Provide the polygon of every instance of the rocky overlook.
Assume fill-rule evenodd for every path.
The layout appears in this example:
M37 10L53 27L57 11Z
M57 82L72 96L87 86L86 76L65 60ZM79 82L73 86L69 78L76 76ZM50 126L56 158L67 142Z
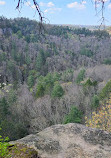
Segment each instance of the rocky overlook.
M85 126L80 124L70 123L71 124L61 125L60 124L49 127L40 132L36 134L32 134L25 137L21 139L10 143L16 143L25 144L31 147L32 147L38 151L40 157L43 158L111 158L111 133L101 130L92 128L89 128Z

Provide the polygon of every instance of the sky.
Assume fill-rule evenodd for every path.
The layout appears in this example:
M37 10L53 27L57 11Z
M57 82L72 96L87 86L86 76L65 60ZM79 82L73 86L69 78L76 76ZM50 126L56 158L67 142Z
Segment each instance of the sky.
M42 13L45 18L45 22L49 24L62 24L81 25L100 25L101 21L101 6L99 3L97 6L97 10L98 14L96 14L95 5L94 0L38 0L38 3L41 9ZM0 16L5 16L3 17L9 18L26 17L30 19L34 19L38 21L39 20L38 15L33 4L33 0L23 0L25 1L23 6L22 7L20 12L16 9L17 3L18 0L0 0ZM111 25L111 5L110 0L104 0L105 2L105 8L104 13L105 21L105 25Z

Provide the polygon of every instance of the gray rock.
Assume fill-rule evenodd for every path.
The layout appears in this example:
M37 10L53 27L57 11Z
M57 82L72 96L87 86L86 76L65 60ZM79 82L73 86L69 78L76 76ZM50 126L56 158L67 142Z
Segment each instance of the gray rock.
M80 124L70 123L71 124L61 125L60 124L49 127L38 133L34 135L30 135L23 138L12 143L19 143L26 144L31 147L33 147L38 150L39 154L42 158L111 158L111 133L101 130L92 128L89 128L85 126Z

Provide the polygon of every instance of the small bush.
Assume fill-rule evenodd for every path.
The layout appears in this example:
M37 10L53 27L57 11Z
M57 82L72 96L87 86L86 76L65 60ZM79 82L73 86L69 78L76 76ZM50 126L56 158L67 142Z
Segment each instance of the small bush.
M91 119L90 119L86 117L85 116L86 122L86 126L89 127L102 129L106 131L111 132L111 106L109 103L108 105L102 106L102 107L97 113L95 112L92 113L92 115Z
M64 120L64 124L71 123L81 123L82 121L82 116L83 114L77 107L73 106L72 107L68 115L65 116Z
M6 158L8 153L8 149L7 149L9 145L8 140L9 142L9 138L7 136L4 140L0 134L0 157L2 158ZM0 128L0 130L1 130L1 129Z

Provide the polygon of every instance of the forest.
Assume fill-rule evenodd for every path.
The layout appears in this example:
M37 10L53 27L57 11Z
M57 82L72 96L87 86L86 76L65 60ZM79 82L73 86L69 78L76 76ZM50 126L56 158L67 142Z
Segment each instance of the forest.
M30 134L38 132L52 125L58 124L77 123L86 124L86 126L101 128L104 130L111 132L111 55L111 37L107 30L100 30L66 26L44 24L44 29L42 34L40 34L39 23L36 21L25 18L8 19L4 17L0 17L0 120L1 134L4 138L8 136L10 140L16 140Z

